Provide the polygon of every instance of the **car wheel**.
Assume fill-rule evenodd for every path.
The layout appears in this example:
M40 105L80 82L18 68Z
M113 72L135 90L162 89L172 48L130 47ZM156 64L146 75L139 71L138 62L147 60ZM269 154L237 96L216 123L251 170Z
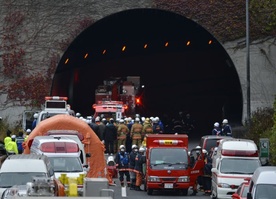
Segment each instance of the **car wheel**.
M148 195L152 195L153 193L153 189L147 189L147 193Z

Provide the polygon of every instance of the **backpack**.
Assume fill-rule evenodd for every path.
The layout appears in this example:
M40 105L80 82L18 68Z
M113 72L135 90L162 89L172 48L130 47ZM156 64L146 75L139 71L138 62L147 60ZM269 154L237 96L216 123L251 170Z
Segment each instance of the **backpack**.
M128 165L129 161L128 154L126 153L123 155L120 154L120 162L124 167L124 165Z

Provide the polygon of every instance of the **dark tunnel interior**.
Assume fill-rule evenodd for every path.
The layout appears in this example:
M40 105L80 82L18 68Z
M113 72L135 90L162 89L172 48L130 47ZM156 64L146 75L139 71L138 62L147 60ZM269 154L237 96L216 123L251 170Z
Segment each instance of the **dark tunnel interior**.
M203 134L209 134L214 123L219 122L226 118L233 124L241 124L243 102L239 78L234 65L221 44L211 34L198 24L188 18L167 11L151 9L134 9L120 12L106 17L96 22L81 33L72 43L64 54L57 67L52 86L51 95L68 96L70 105L75 112L79 112L83 115L93 115L92 105L95 100L95 90L99 84L103 84L103 80L112 77L140 76L141 85L145 85L143 97L143 105L137 112L144 117L157 116L161 118L166 115L172 118L180 111L189 112L196 122L198 133ZM121 50L125 44L126 50ZM142 47L147 44L147 49ZM88 57L84 59L86 52Z

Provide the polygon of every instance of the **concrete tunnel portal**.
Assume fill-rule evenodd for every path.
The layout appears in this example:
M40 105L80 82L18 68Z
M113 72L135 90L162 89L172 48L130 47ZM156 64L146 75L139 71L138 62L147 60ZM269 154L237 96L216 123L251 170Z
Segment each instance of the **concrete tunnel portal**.
M134 9L120 12L106 17L94 23L80 34L71 44L59 62L54 77L51 90L51 95L68 96L71 108L83 115L93 115L92 105L95 97L95 90L106 78L113 77L140 76L141 85L145 85L143 100L143 106L139 110L140 114L146 116L158 116L162 119L165 114L173 118L180 110L190 113L195 120L199 133L208 134L216 121L221 122L223 118L227 118L231 123L241 124L243 102L239 78L233 63L221 44L207 31L201 26L193 21L182 16L171 12L153 9ZM127 48L122 52L123 46Z

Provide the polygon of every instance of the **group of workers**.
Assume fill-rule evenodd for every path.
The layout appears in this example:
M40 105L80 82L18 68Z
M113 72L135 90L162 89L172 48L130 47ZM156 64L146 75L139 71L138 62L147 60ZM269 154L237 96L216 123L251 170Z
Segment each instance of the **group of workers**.
M223 119L221 126L219 126L221 125L217 122L214 123L214 127L212 131L212 135L223 136L228 136L232 137L232 130L231 126L228 121L228 119Z
M13 134L12 136L12 132L9 130L7 130L6 135L6 136L4 139L3 146L5 150L6 154L4 155L22 154L24 149L23 148L23 142L27 140L28 136L31 132L30 128L29 130L28 128L25 133L23 131L19 131L18 134L18 135Z
M108 118L97 116L99 117L86 119L85 120L92 129L103 143L104 143L105 147L105 155L112 155L116 153L121 145L125 146L127 152L130 153L132 150L131 146L134 145L141 146L145 140L146 134L159 134L164 132L164 126L161 120L157 117L146 118L144 117L140 117L139 114L136 114L135 118L127 117L116 120L112 118Z
M119 146L119 152L115 154L115 159L116 167L118 170L120 183L122 187L125 186L130 187L130 190L142 191L141 190L140 186L142 185L142 181L145 173L144 169L144 165L146 161L145 150L145 148L141 146L140 149L136 144L132 145L132 150L130 153L126 152L126 149L124 145Z

